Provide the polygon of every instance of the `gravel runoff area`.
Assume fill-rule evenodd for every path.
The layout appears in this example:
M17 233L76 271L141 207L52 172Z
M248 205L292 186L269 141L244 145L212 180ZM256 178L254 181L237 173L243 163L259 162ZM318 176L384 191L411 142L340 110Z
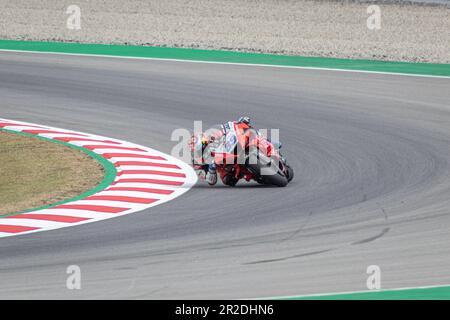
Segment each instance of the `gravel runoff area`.
M294 55L410 61L441 63L450 63L450 5L418 5L380 2L381 16L381 30L370 30L367 26L367 9L373 2L360 3L353 1L252 0L90 0L0 0L0 38L9 39L105 43L234 50ZM67 28L67 7L74 4L81 8L81 30L71 30Z

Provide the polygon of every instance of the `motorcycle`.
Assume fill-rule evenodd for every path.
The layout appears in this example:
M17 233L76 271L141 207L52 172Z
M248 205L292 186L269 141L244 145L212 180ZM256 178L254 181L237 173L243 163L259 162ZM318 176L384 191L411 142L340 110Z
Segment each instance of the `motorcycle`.
M260 184L284 187L294 178L294 172L292 168L280 153L281 143L273 143L263 136L259 131L252 128L241 128L231 121L226 124L214 127L203 133L196 135L192 135L191 142L192 162L194 169L201 173L200 178L205 178L208 165L214 163L218 174L225 185L234 187L240 179L245 179L247 182L253 180Z

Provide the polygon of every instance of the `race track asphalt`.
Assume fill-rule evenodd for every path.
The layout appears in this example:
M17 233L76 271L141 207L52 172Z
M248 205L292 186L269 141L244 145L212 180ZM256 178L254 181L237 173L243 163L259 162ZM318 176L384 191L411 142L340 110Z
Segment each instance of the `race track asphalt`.
M138 143L169 153L175 144L169 137L175 128L192 129L194 120L203 120L207 126L248 114L258 128L279 128L284 152L296 172L295 180L285 188L271 188L242 183L235 188L218 187L210 188L201 183L179 198L146 211L95 223L0 240L0 298L129 298L133 299L194 298L246 298L345 291L366 290L367 266L376 264L381 268L382 288L450 284L450 79L344 72L228 65L2 52L0 56L0 117L88 132ZM66 289L66 267L79 264L82 274L82 290Z

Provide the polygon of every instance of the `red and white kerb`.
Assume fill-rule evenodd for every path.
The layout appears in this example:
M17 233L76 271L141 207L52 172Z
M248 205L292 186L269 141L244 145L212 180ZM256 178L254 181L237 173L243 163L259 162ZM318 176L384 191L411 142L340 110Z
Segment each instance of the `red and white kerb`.
M177 197L189 190L197 182L197 176L191 167L182 161L171 156L150 148L119 140L90 134L0 118L0 128L27 133L61 141L88 149L102 156L116 167L117 175L114 182L103 190L85 198L53 207L15 215L0 217L0 237L4 237L50 230L108 219L146 209L168 201Z

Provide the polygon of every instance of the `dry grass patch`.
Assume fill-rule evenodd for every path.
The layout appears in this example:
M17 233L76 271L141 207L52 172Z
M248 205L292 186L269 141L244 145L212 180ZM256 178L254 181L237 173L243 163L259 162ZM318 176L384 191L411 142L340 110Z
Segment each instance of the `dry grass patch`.
M66 146L31 137L0 131L0 214L10 213L47 205L75 197L93 188L102 181L104 174L103 167L96 161L84 153Z

